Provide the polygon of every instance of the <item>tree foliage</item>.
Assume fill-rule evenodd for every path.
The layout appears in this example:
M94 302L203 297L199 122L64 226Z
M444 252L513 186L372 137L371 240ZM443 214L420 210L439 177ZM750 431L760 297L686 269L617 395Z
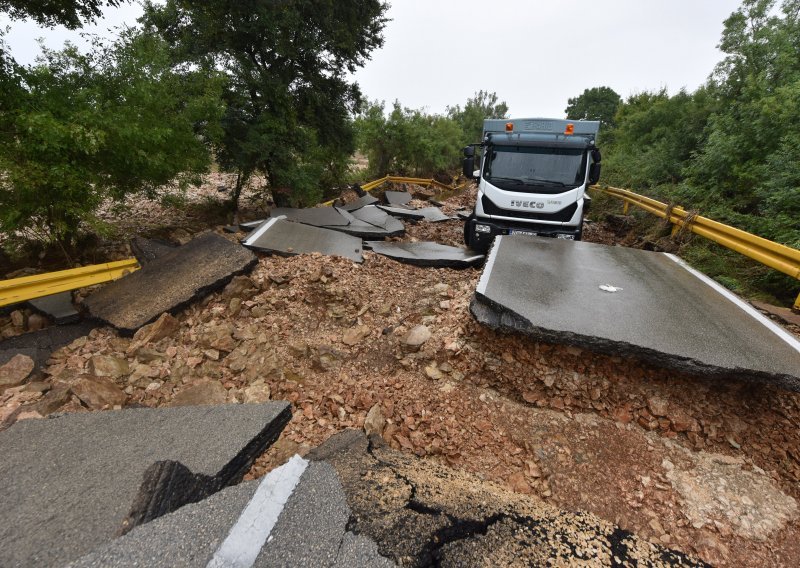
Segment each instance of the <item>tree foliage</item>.
M665 90L635 94L620 104L615 116L616 126L609 137L603 137L607 180L614 183L655 189L665 197L742 228L795 247L800 247L800 68L800 0L744 0L739 9L726 19L719 47L725 54L706 84L692 93L684 91L670 97Z
M480 90L473 97L468 99L463 108L458 105L447 108L447 116L458 124L462 131L464 140L466 144L479 142L483 131L483 119L500 119L508 117L508 106L505 101L499 101L497 93Z
M302 0L168 0L162 5L147 3L144 22L163 36L175 52L177 60L222 70L229 77L225 94L226 111L221 124L224 131L217 157L222 167L239 173L240 185L257 170L265 173L276 201L282 204L307 204L320 199L323 174L340 170L354 150L354 137L350 118L362 102L358 86L346 77L366 62L371 52L383 43L382 33L387 5L379 0L324 0L313 2Z
M37 65L13 70L14 90L3 93L2 133L0 137L0 169L5 173L0 181L0 232L23 231L42 240L54 240L67 245L73 243L81 225L93 224L95 211L107 199L120 200L132 193L144 192L152 196L158 187L172 181L186 183L209 166L208 125L214 125L221 112L220 96L223 79L194 70L174 70L165 42L156 36L129 31L111 45L96 44L87 56L70 46L61 51L45 51Z
M117 7L128 0L0 0L0 12L5 12L13 19L24 19L29 18L44 26L62 25L70 29L80 28L83 24L95 21L101 14L103 7Z
M579 96L568 99L568 105L565 111L567 119L582 120L597 120L601 122L601 128L607 131L615 126L615 116L622 99L614 90L607 86L588 88Z
M420 110L403 107L398 100L394 102L388 114L384 102L369 103L356 118L355 124L358 135L358 148L368 156L371 175L381 176L391 173L411 174L421 176L441 175L446 176L458 167L464 146L480 141L484 118L506 118L508 111L507 103L499 101L495 93L480 91L468 99L463 108L459 105L447 107L446 115L430 114Z

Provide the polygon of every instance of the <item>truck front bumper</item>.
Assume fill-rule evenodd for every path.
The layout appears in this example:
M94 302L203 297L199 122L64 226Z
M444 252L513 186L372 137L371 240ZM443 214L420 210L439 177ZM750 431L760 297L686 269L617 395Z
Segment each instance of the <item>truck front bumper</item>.
M467 231L468 231L475 250L488 250L496 235L527 234L539 236L572 240L578 240L581 236L580 228L548 225L531 223L532 224L511 223L481 218L471 217L468 221Z

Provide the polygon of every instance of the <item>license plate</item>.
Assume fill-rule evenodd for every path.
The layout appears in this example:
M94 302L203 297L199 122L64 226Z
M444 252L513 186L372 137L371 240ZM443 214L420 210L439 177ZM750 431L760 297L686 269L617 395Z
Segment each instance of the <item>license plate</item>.
M512 229L509 234L514 235L521 235L538 236L538 233L532 231L520 230L516 230Z

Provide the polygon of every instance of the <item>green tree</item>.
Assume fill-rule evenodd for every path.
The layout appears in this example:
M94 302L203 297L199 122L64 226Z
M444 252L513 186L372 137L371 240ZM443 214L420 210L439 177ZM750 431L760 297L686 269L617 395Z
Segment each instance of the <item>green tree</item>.
M358 137L358 147L368 156L371 175L380 176L392 173L420 176L445 175L458 165L464 143L462 129L458 122L446 116L428 114L422 111L402 107L399 101L394 101L391 112L385 115L385 104L376 102L367 105L355 120Z
M130 0L0 0L0 12L5 12L13 19L32 19L41 25L48 26L62 25L70 29L77 29L87 22L93 22L101 15L103 6L116 7Z
M601 122L601 130L614 128L617 109L622 101L620 96L610 87L603 86L587 89L579 96L568 99L568 105L565 111L567 119L580 120L597 120Z
M229 77L225 94L226 110L222 122L224 135L217 150L217 160L224 169L239 173L234 199L236 204L242 184L255 172L263 172L267 177L274 199L280 204L307 204L317 201L322 193L320 186L325 173L342 167L355 148L351 117L362 102L358 85L348 80L348 75L364 64L373 50L381 45L387 5L379 0L324 0L313 2L297 0L167 0L163 6L148 2L143 20L150 28L158 31L174 49L178 60L208 68L219 68Z
M499 101L496 93L480 90L473 97L468 99L463 108L459 105L447 108L447 116L456 122L462 130L463 136L463 143L467 144L479 142L483 131L483 120L488 119L500 119L508 117L508 104L504 101Z
M12 103L3 107L0 154L0 231L10 234L20 232L44 241L57 241L68 251L82 227L95 225L97 208L108 199L119 200L135 192L154 196L158 187L172 181L185 185L207 169L210 161L208 128L221 113L222 78L189 69L174 70L166 45L159 37L129 30L110 46L97 43L87 56L69 46L62 51L45 51L36 66L14 69L18 87Z

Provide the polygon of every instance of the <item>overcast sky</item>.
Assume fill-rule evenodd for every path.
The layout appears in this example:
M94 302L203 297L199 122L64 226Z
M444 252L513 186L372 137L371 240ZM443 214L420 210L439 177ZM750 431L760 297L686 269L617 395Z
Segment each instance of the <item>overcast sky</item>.
M693 90L704 82L722 56L717 47L725 18L739 6L740 0L483 0L394 0L385 32L385 44L355 76L368 99L391 102L397 98L404 106L442 113L448 105L462 104L477 90L493 91L509 104L512 116L563 117L568 98L580 94L585 88L608 85L624 97L638 91L665 87L673 94L683 87ZM60 47L68 37L80 45L79 35L71 31L40 29L29 23L14 23L7 39L16 60L30 64L39 50L34 38L43 37L49 47ZM140 12L139 6L128 6L108 11L105 21L88 30L105 34L109 27L126 23L133 25Z

